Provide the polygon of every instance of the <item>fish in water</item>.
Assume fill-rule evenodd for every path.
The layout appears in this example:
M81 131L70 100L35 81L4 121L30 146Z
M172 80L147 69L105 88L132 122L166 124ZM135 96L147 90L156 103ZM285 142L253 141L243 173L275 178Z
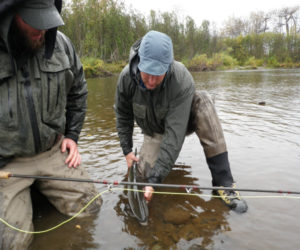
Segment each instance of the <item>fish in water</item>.
M132 185L128 185L128 189L132 189L128 191L128 198L130 206L131 209L134 215L138 220L141 225L147 225L148 223L148 217L149 213L147 203L144 197L144 193L142 192L142 188L135 184ZM128 182L132 183L136 183L137 177L136 179L137 165L136 161L130 169L129 168Z

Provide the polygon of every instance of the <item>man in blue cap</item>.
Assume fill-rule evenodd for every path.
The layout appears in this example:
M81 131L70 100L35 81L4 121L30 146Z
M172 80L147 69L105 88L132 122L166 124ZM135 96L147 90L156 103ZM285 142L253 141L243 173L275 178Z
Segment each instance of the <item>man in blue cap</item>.
M130 54L130 61L120 74L115 97L115 109L117 120L117 128L121 146L129 168L135 160L139 162L139 175L142 180L148 182L149 186L145 187L145 199L150 201L154 190L150 183L161 183L170 172L180 152L186 135L195 132L199 138L205 154L208 166L211 172L213 185L221 188L217 192L226 205L238 212L244 212L248 209L246 202L242 199L237 191L224 191L222 187L234 187L234 183L230 168L227 150L222 128L213 103L207 92L195 92L194 80L185 66L173 59L173 46L170 37L163 33L155 31L149 31L144 37L133 45ZM138 159L132 151L133 144L132 140L134 119L144 134L144 140Z
M64 24L59 12L61 7L61 0L18 0L16 5L8 4L4 12L2 2L0 6L5 15L1 15L0 32L0 170L15 174L21 174L68 178L89 178L85 169L80 165L81 159L77 146L79 135L84 121L86 109L87 88L82 66L69 39L63 34L57 31L57 27ZM0 178L0 217L10 224L23 230L32 231L32 207L30 195L30 188L33 184L61 213L71 216L78 212L82 207L98 193L93 184L83 183L79 185L69 182L64 182L44 180L10 178L5 180ZM32 234L21 233L11 229L0 222L0 249L26 249L32 239ZM91 205L81 216L86 216L98 212L101 205L101 198Z

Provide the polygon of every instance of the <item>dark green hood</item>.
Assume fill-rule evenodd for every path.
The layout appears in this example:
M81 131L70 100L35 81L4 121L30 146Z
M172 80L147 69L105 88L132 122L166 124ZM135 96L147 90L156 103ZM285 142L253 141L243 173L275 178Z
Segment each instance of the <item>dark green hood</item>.
M137 41L136 41L132 47L131 46L129 58L130 71L130 75L132 79L136 79L138 75L138 65L139 61L138 50L140 46L141 40L141 39Z
M8 43L8 34L11 23L15 14L17 10L26 0L10 0L8 1L2 1L0 4L0 37L7 51L10 52L10 49ZM54 29L49 29L46 34L45 41L45 58L50 59L53 53L54 48L56 39L57 29L58 28L52 28ZM62 7L62 0L55 0L55 5L59 12L60 14Z

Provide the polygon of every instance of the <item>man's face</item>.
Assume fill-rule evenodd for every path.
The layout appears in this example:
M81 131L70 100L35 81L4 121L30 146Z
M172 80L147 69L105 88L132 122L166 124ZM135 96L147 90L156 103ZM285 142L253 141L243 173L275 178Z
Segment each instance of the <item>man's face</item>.
M142 80L145 86L148 90L152 90L159 86L162 82L165 76L165 74L158 76L148 74L144 72L140 72Z
M45 40L45 36L46 30L39 30L35 29L23 21L23 20L20 15L16 14L15 18L15 22L19 30L20 34L24 37L25 41L23 41L32 52L34 52L40 49L43 45Z

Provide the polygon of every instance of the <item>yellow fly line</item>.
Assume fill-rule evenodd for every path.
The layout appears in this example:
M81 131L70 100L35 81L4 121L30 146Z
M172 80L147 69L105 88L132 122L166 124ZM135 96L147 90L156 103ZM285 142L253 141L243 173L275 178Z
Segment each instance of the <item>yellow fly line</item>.
M126 191L141 192L145 192L142 190L133 189L127 188L111 187L107 187L109 188L99 193L95 196L78 212L75 215L64 221L55 226L45 230L39 231L29 231L20 229L10 224L0 217L0 221L11 229L22 233L31 234L41 234L49 232L54 230L73 220L86 210L94 201L105 193L112 191L118 191L116 190ZM187 192L167 192L153 191L154 194L180 195L195 196L201 197L220 198L220 196L216 195L203 194ZM243 195L244 198L275 198L296 199L300 199L300 196L298 196L282 194L283 195L271 195L251 196Z

